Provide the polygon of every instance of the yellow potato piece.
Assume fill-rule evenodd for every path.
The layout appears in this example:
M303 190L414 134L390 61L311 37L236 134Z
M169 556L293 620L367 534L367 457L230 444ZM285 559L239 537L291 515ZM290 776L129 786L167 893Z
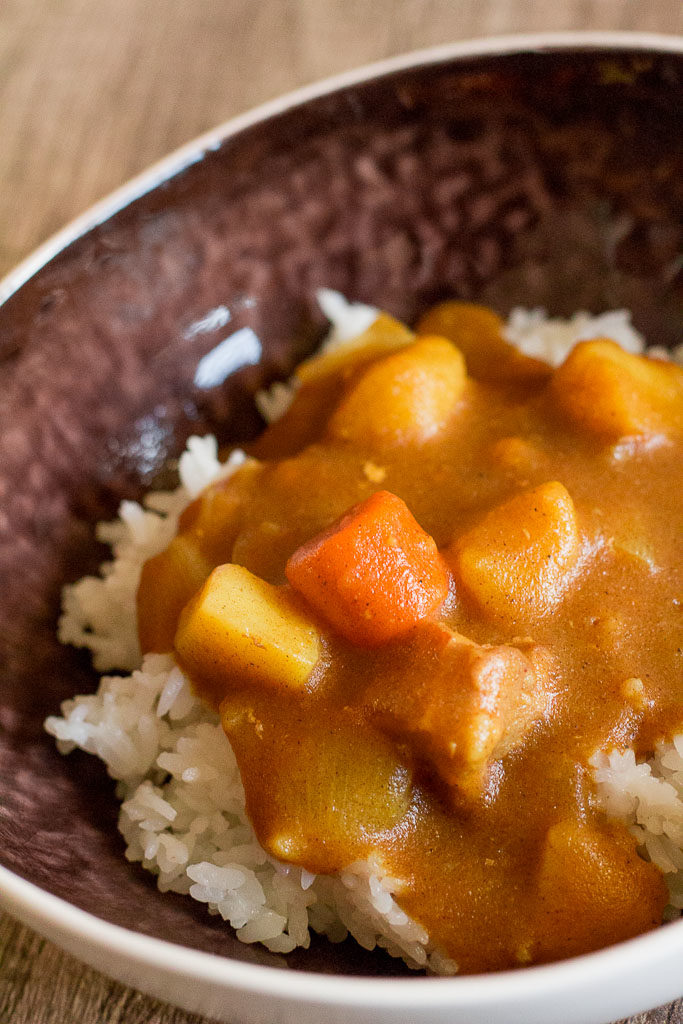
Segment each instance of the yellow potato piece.
M532 915L534 937L532 945L534 959L544 961L559 959L613 944L660 925L667 897L663 876L654 865L638 857L635 841L621 824L605 824L601 829L567 818L551 826L547 834L536 878Z
M306 361L297 368L294 377L297 387L292 403L284 414L276 420L252 447L253 453L266 460L277 459L300 452L306 446L318 440L325 429L331 411L351 379L355 379L369 364L394 351L399 350L414 341L414 334L404 325L386 314L380 314L369 328L356 337L337 344Z
M490 309L475 304L458 301L447 301L432 308L419 322L416 331L418 335L439 335L452 341L464 355L468 373L475 379L493 383L530 382L542 382L548 378L551 372L549 364L525 355L504 339L504 321Z
M355 382L335 410L329 422L330 433L337 438L375 447L394 446L423 442L437 434L447 425L462 395L466 380L465 361L459 350L444 338L424 337L401 350L370 365Z
M610 540L610 544L615 553L624 555L640 564L640 567L653 572L659 571L662 562L657 553L652 530L648 525L644 516L634 510L620 509L614 533Z
M608 444L630 436L650 436L683 429L683 370L672 363L630 354L610 339L600 339L577 344L563 364L555 371L550 387L553 399L566 417L577 426Z
M321 652L321 636L311 621L303 615L294 599L286 589L273 586L239 565L227 564L215 568L201 590L183 611L175 638L175 648L180 662L204 697L215 702L225 695L227 681L233 676L235 683L253 682L297 691L304 688Z
M508 621L533 621L550 613L562 599L571 581L572 573L578 559L580 544L574 504L564 486L557 482L551 482L519 494L490 511L483 520L455 542L451 549L451 560L457 579L469 596L489 618Z
M174 538L165 551L146 561L142 569L137 595L137 611L139 640L142 653L172 651L178 620L184 606L199 589L210 574L212 565L199 548L194 539L181 534Z
M247 811L264 848L276 858L303 865L315 873L332 873L348 866L349 861L369 856L373 834L392 828L409 810L412 787L412 770L393 742L342 711L325 718L308 715L305 703L290 695L254 691L230 694L220 705L221 722L233 748L244 783ZM306 718L306 728L302 730L302 717Z
M358 336L337 344L300 364L295 371L295 377L303 386L312 382L319 382L322 377L343 372L347 368L382 356L405 346L414 340L414 333L402 323L385 313L380 313L372 324Z

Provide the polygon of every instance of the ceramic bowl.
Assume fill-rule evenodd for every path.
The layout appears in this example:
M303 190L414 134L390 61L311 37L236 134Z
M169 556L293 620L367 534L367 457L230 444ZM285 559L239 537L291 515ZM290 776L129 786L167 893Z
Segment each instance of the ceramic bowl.
M480 300L505 313L514 305L543 305L553 314L627 306L650 343L670 345L679 337L681 308L675 261L680 241L680 91L683 43L659 37L584 35L506 39L453 45L389 61L299 92L230 122L175 154L88 212L0 283L0 881L4 906L84 960L147 992L231 1022L468 1022L603 1021L672 999L682 993L683 921L600 953L562 963L484 977L435 979L412 975L387 957L321 941L285 960L242 943L189 899L157 893L153 879L124 860L113 789L100 764L85 755L59 756L41 724L63 698L97 685L85 656L57 645L55 632L60 586L92 570L105 554L94 540L93 524L151 485L191 432L215 430L222 441L244 439L260 427L250 396L263 383L285 376L324 328L313 294L322 284L411 320L434 301L449 296ZM248 325L261 343L213 385L194 376L198 361L229 334Z

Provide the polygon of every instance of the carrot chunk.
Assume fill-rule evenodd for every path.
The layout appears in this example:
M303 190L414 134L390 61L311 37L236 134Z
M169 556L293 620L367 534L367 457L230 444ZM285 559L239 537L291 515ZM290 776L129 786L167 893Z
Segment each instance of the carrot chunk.
M380 491L352 508L330 527L295 551L286 565L286 575L293 588L301 593L315 610L348 640L363 646L378 646L408 631L422 619L432 615L443 603L448 593L449 573L432 537L423 531L401 499L388 491Z

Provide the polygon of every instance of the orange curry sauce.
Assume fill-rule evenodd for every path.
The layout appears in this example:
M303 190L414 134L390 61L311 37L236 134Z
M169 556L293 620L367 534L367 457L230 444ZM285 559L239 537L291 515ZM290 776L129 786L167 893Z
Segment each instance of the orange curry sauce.
M682 617L683 372L671 364L627 355L606 339L579 345L558 370L517 353L503 341L498 317L479 307L447 302L427 315L414 334L383 314L361 339L303 364L294 403L250 449L248 462L230 478L212 486L184 512L176 541L144 568L137 602L143 650L175 650L198 694L219 712L241 768L249 815L260 842L271 854L316 872L333 872L372 856L379 871L401 882L395 899L466 973L566 958L637 934L660 924L668 895L660 872L640 857L625 827L608 822L597 809L589 759L598 750L633 747L642 756L683 727Z

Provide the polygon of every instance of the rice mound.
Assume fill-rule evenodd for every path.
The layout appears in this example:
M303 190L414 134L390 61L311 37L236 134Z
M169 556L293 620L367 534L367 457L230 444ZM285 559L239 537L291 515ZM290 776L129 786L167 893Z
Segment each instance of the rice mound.
M671 743L658 743L652 758L638 762L632 750L598 751L591 760L599 804L608 816L625 824L637 840L641 854L654 863L664 875L669 889L670 904L667 910L667 918L677 917L683 909L683 733L678 733Z
M104 676L96 694L63 702L62 717L49 718L45 724L64 754L78 747L101 758L117 784L117 795L122 801L118 826L126 842L126 857L156 874L159 890L188 894L229 923L243 942L263 942L272 952L285 953L310 943L310 927L339 942L350 932L361 945L371 950L377 943L415 967L428 967L440 973L454 973L454 964L431 949L425 929L408 919L392 898L400 883L383 875L380 863L353 863L337 878L318 876L270 858L259 845L245 812L243 791L236 760L217 717L192 695L188 681L169 655L146 655L141 668L126 676Z
M44 725L64 755L78 747L101 758L116 783L121 806L118 827L126 843L126 858L156 874L159 890L187 894L232 925L241 942L262 942L271 952L283 954L310 944L310 928L338 943L350 935L367 950L380 946L413 968L454 975L458 966L430 943L426 930L402 911L393 897L400 892L401 881L387 875L377 857L351 864L337 877L318 875L271 858L259 844L245 812L243 789L236 760L217 716L193 696L188 680L170 655L141 655L137 639L135 598L143 562L164 550L176 532L180 512L211 482L231 475L246 459L238 449L220 464L215 437L192 437L178 463L180 485L175 491L150 493L142 503L123 501L117 522L98 524L97 538L112 547L113 560L102 565L99 577L88 577L65 589L58 636L63 643L89 648L97 671L124 670L131 674L104 676L96 693L64 701L59 716L50 716ZM609 816L625 823L637 838L640 851L664 872L671 895L670 917L683 910L683 737L680 733L671 744L660 744L650 760L638 765L632 751L598 751L592 760L599 804ZM570 321L549 321L543 311L514 310L507 324L507 338L526 351L558 364L576 341L609 333L631 351L643 351L643 344L623 310L592 319L579 313ZM334 326L324 346L328 349L355 336L371 324L378 311L362 304L349 304L337 293L321 289L318 302ZM293 385L279 383L256 398L261 411L269 422L286 411L294 391Z

